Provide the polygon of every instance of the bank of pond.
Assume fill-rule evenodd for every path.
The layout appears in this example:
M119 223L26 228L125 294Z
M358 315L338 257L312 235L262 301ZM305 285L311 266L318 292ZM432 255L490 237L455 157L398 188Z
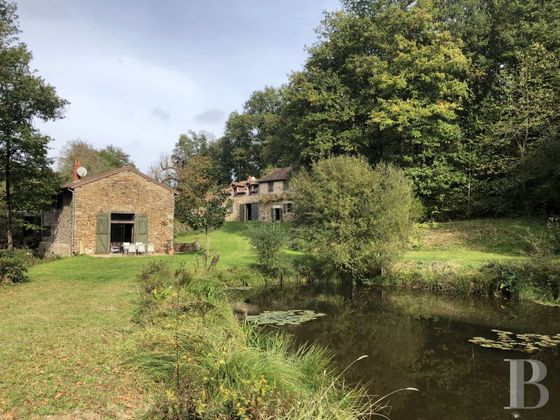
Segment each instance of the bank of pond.
M172 270L156 264L141 274L142 297L136 317L143 328L139 334L140 362L166 389L154 412L171 418L187 414L197 417L225 416L263 418L368 418L376 412L395 418L494 418L512 415L504 410L509 401L509 366L505 359L538 359L548 367L548 375L543 382L552 397L560 393L560 364L557 346L560 341L560 308L501 294L453 294L391 286L353 286L349 283L317 281L301 284L241 286L231 281L233 270L199 274ZM523 412L523 418L553 418L560 408L560 400L551 397L547 405L539 410ZM539 396L536 387L526 389L526 405L536 404ZM401 391L384 398L396 389Z

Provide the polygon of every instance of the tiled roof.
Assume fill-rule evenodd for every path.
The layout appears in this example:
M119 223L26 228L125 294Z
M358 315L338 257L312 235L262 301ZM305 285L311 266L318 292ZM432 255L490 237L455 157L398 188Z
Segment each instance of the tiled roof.
M64 189L74 189L88 184L111 176L115 175L119 173L128 171L136 174L155 184L171 191L175 193L174 189L152 178L145 174L130 166L125 166L123 167L107 171L97 174L86 177L77 181L63 184L62 187Z
M278 168L273 170L269 173L263 177L259 179L259 182L265 182L280 181L289 179L290 176L292 172L292 168L290 167L286 167L282 168Z

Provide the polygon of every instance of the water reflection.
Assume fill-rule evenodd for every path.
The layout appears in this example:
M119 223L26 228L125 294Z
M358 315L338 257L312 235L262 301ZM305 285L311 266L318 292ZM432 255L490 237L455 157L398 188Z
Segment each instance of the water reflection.
M504 358L534 358L542 361L548 366L548 376L543 382L550 391L550 401L543 409L519 411L522 419L557 419L560 408L560 363L557 349L545 350L533 355L481 348L468 342L472 336L492 337L491 329L496 328L521 333L560 334L559 309L530 303L510 303L498 300L453 298L421 293L383 289L356 289L327 285L315 285L307 287L269 288L246 292L245 298L267 310L309 309L328 314L327 316L301 325L280 327L294 334L298 343L315 342L328 347L333 353L335 361L342 369L364 353L369 356L348 370L347 377L350 381L366 383L372 394L383 395L399 388L413 386L422 392L399 394L391 399L391 419L478 419L513 418L513 412L503 409L509 402L509 368ZM527 387L527 405L534 403L539 399L535 388Z

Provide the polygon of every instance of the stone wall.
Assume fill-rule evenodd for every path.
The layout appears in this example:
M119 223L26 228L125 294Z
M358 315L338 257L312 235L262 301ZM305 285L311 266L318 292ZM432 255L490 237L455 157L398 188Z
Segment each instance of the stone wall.
M95 253L96 245L96 216L100 213L124 213L145 214L148 219L148 243L154 244L155 251L159 253L166 252L173 241L174 213L174 193L167 189L131 171L123 171L76 188L75 193L74 214L75 220L74 253L86 254Z
M240 205L244 204L257 203L259 200L259 194L254 194L252 195L239 195L231 197L233 203L232 206L232 213L226 216L225 221L240 221Z
M39 252L42 254L48 254L64 256L68 256L71 254L72 222L72 193L68 191L61 192L61 208L43 212L41 220L42 234L43 238L39 246Z
M265 196L266 195L275 194L279 194L288 191L284 189L284 181L273 181L273 182L264 182L259 184L259 195ZM273 185L273 191L269 193L269 185L272 183Z
M273 221L272 216L272 208L282 208L282 222L289 222L293 220L293 202L289 199L285 199L280 195L278 200L272 200L260 203L259 209L260 213L260 220L262 221L269 222ZM292 203L292 212L290 213L286 212L286 208L288 203Z

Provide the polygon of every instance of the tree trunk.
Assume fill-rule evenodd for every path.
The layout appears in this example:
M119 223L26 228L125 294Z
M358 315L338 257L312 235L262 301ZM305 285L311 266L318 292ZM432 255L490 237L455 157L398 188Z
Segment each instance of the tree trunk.
M10 140L6 138L6 152L4 165L5 167L5 190L6 212L6 246L9 251L13 250L12 210L11 182L11 147Z
M207 266L207 262L209 257L210 247L209 230L207 226L205 229L206 242L205 249L205 269Z

